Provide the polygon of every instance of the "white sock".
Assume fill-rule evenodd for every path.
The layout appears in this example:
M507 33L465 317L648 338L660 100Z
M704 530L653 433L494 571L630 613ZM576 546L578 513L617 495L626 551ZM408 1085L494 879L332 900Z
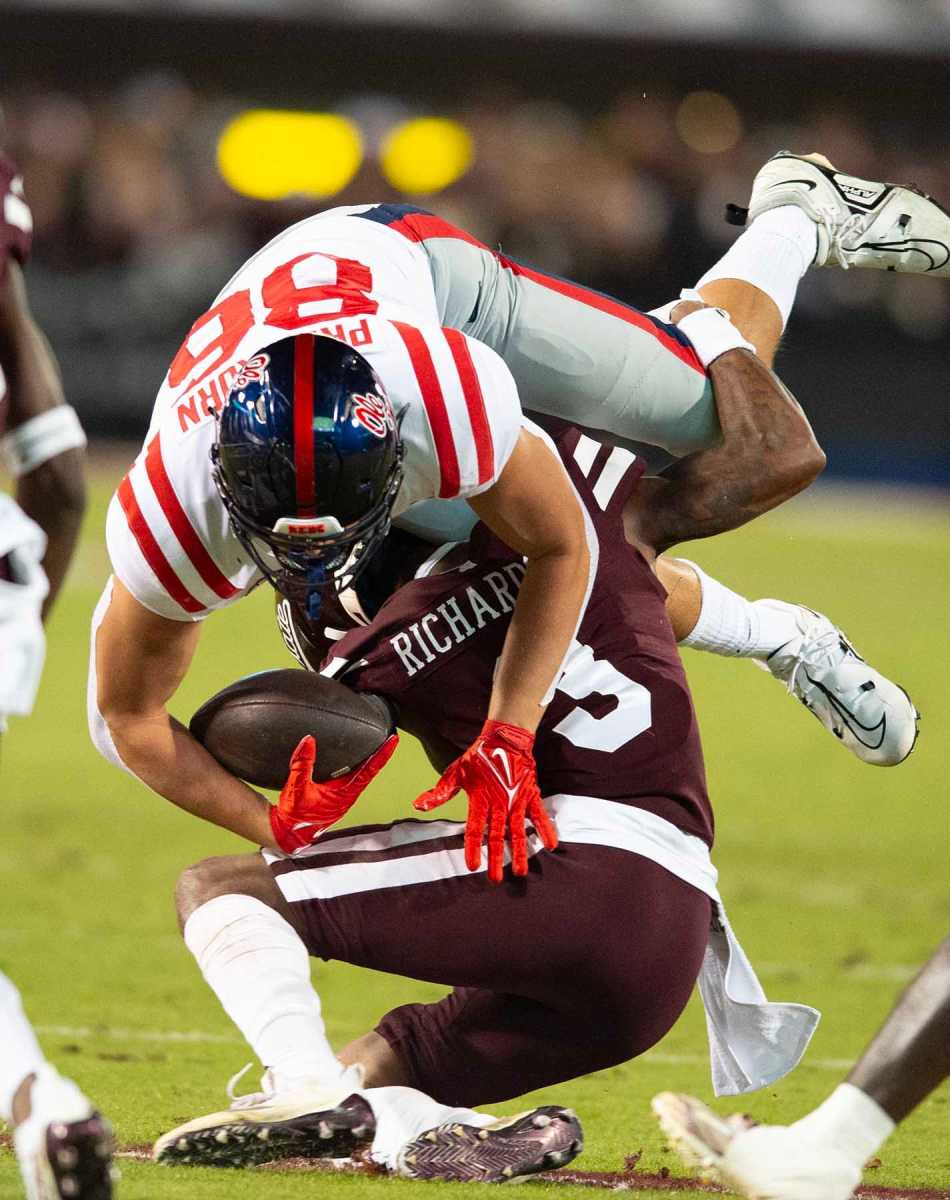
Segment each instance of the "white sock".
M866 1093L849 1083L843 1083L816 1109L791 1127L811 1140L834 1144L858 1169L862 1169L896 1127L893 1119Z
M679 644L683 646L722 655L765 659L778 648L801 634L797 622L798 610L796 606L770 600L749 601L707 574L697 564L683 559L696 573L701 583L702 599L699 617L693 629Z
M748 282L768 295L780 310L784 330L792 309L800 280L814 260L817 249L817 232L814 222L796 205L784 205L761 214L740 236L725 254L697 283L697 290L717 279L738 279Z
M275 1085L283 1089L303 1080L335 1085L345 1072L328 1043L319 999L311 983L309 954L297 933L281 915L258 900L245 895L229 894L212 899L195 910L184 925L184 940L196 959L204 977L226 1011L264 1065L275 1073Z
M371 1151L373 1160L391 1170L395 1169L400 1151L407 1143L422 1133L439 1125L454 1122L481 1127L492 1124L497 1118L468 1109L445 1106L418 1090L406 1087L386 1087L365 1089L361 1093L371 1105L377 1124L376 1132Z
M46 1061L24 1011L18 990L6 976L0 973L0 1118L8 1122L12 1121L12 1101L16 1092L27 1077L38 1072L44 1065Z

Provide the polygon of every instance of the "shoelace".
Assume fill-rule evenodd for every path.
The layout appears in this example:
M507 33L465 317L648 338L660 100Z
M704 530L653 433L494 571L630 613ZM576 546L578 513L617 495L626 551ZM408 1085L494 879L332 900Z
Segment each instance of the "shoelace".
M837 220L836 210L830 206L822 206L817 209L819 219L827 232L830 244L835 253L838 263L843 270L849 269L849 264L842 254L842 244L845 238L851 234L859 231L866 218L864 214L854 213L842 221Z
M227 1095L230 1102L229 1108L236 1110L253 1106L266 1097L266 1093L262 1091L254 1092L238 1096L235 1090L237 1085L244 1076L253 1066L253 1062L248 1062L242 1069L229 1079L226 1090Z
M270 1069L266 1071L262 1080L265 1090L240 1095L236 1095L236 1086L254 1064L249 1061L242 1069L229 1079L226 1090L231 1110L239 1110L254 1106L271 1097L276 1089L274 1077ZM342 1078L352 1085L352 1090L357 1091L364 1087L365 1071L361 1064L351 1064L344 1073Z
M842 656L847 653L842 647L841 635L837 629L832 627L819 633L820 622L816 621L808 624L802 632L800 647L794 658L794 663L786 685L789 694L794 694L800 672L805 669L834 664L833 650L838 649Z

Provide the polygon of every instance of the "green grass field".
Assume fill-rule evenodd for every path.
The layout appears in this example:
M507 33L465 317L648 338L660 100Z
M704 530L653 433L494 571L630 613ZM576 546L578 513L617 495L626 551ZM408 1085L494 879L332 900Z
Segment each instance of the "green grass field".
M747 664L690 653L688 666L704 731L710 784L720 826L716 856L731 917L772 998L815 1003L825 1015L804 1064L778 1087L719 1107L744 1109L765 1120L792 1120L829 1092L886 1013L902 984L950 927L946 721L950 698L946 653L946 596L950 586L950 526L945 509L883 491L873 499L842 493L802 499L750 528L692 550L705 568L745 593L804 600L836 617L864 653L908 688L924 715L922 739L910 761L894 771L869 768L853 759L768 677ZM82 550L51 625L49 659L40 701L32 720L15 722L3 745L0 966L16 980L51 1058L95 1096L114 1121L121 1147L141 1147L175 1123L223 1104L225 1080L251 1057L204 984L176 932L171 895L177 872L202 856L240 850L237 840L174 809L98 758L87 738L84 707L88 620L108 569L101 535L105 503L119 473L100 466ZM651 1094L666 1087L711 1095L701 1008L695 999L680 1024L652 1053L626 1066L566 1084L543 1095L576 1106L586 1125L587 1148L577 1167L620 1171L626 1155L642 1150L641 1170L678 1169L647 1111ZM348 1195L422 1186L360 1177L322 1179L303 1172L174 1170L123 1160L123 1200L213 1200L250 1196L288 1200L334 1189ZM288 664L264 591L209 623L195 668L172 707L183 718L218 687L254 669ZM886 1146L867 1182L904 1187L950 1187L950 1090L934 1095ZM439 988L321 963L314 971L335 1045L361 1033L394 1004L438 996ZM417 747L406 737L393 766L357 809L358 821L399 816L432 776ZM0 1198L19 1195L13 1156L0 1149Z

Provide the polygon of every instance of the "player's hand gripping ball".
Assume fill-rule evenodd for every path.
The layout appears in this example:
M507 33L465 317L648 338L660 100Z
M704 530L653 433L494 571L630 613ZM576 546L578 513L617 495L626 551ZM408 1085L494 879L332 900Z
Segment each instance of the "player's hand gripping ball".
M533 752L535 735L521 727L487 719L474 744L448 767L437 784L416 799L413 806L419 811L429 811L449 801L462 789L468 794L469 804L464 843L466 865L470 871L479 870L481 863L481 850L487 830L489 880L496 883L502 881L506 835L511 849L512 872L523 877L528 870L526 821L530 821L546 849L554 850L558 843L557 833L541 801Z
M394 709L381 697L353 691L338 681L299 668L264 671L239 680L215 694L198 709L190 721L190 732L226 770L256 787L281 790L287 778L291 759L305 734L313 734L321 748L313 771L317 781L332 780L361 766L394 732Z
M289 773L277 803L270 809L270 825L277 846L288 855L310 844L345 815L368 785L390 760L398 742L398 735L393 734L361 764L344 775L321 782L314 782L313 776L317 755L316 740L310 734L302 738L291 759Z

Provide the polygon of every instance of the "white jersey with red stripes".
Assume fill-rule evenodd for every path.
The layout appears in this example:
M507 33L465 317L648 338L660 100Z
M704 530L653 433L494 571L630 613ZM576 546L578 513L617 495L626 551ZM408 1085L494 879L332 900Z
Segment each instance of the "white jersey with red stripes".
M198 619L242 596L260 577L233 533L211 476L210 452L215 432L215 419L241 366L265 345L287 335L305 332L338 338L365 356L381 379L398 418L405 447L404 479L395 507L395 516L421 500L463 498L478 494L497 481L518 439L522 417L517 387L509 369L494 350L458 331L440 326L428 257L418 244L392 226L354 218L373 206L334 209L291 226L251 258L236 274L192 328L172 364L157 397L145 445L114 496L107 519L107 542L115 574L144 607L171 619Z

